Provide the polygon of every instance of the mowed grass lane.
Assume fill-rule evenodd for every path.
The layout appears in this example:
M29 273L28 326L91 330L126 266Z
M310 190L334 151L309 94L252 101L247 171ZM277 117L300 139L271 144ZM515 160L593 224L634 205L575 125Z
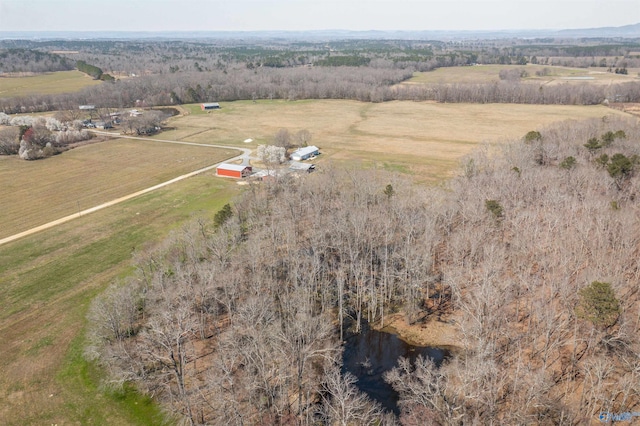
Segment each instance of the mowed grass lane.
M100 80L95 80L91 77L77 70L73 70L17 77L8 77L4 76L0 77L0 98L22 97L32 95L41 95L67 93L79 91L85 87L102 84Z
M13 157L0 157L0 198L2 205L0 212L0 238L6 237L151 186L237 155L238 151L194 146L175 145L138 140L115 139L82 146L47 159L38 161L26 161Z

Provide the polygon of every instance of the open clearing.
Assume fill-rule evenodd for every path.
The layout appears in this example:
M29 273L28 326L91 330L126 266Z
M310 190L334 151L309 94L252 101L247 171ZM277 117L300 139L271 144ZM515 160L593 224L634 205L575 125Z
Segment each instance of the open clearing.
M100 371L82 358L85 317L90 301L112 281L130 275L132 254L157 242L192 217L210 218L240 190L233 180L214 178L215 172L208 172L157 191L0 247L0 324L0 423L10 425L37 424L158 424L158 408L140 396L106 393L98 387ZM158 138L250 148L269 141L280 127L294 132L306 128L314 135L311 143L320 146L319 166L330 161L362 167L376 166L413 175L417 181L436 182L451 174L462 157L483 142L522 137L526 132L559 121L624 113L601 107L442 104L402 102L376 104L329 100L325 101L275 101L223 103L221 111L201 112L196 104L183 107L190 114L172 119L169 124L176 129L162 133ZM0 157L0 196L3 201L1 234L10 235L19 231L96 204L236 155L237 151L119 139L84 146L45 160L32 162ZM242 142L251 137L252 143Z
M0 98L20 97L37 94L56 94L73 92L78 91L85 87L95 85L101 84L101 81L95 80L91 77L77 70L71 71L63 71L23 77L6 77L0 76Z
M0 220L3 225L0 231L0 239L137 191L237 155L237 151L193 146L172 145L138 140L116 139L80 147L42 161L24 161L16 158L0 157L0 179L3 183L0 191L3 207L0 211Z
M214 172L208 172L123 203L0 247L0 339L0 423L5 425L44 424L79 424L112 425L159 424L157 407L138 396L106 393L98 387L99 371L83 359L85 317L90 301L111 282L130 273L132 253L160 240L171 230L193 217L203 217L211 221L214 213L238 190L233 182L213 177Z
M433 71L415 73L414 77L408 81L400 84L470 84L491 83L500 81L499 73L503 70L525 70L529 76L520 80L523 82L551 84L576 82L594 84L605 84L629 82L638 79L637 73L631 73L624 75L606 72L607 68L576 68L527 64L529 65L478 65L472 66L439 68ZM571 80L571 78L587 77L589 80ZM547 75L537 76L535 72L542 72L546 70Z
M596 118L623 113L601 106L515 105L511 104L440 104L429 102L392 102L372 104L353 101L260 101L256 103L245 101L224 103L221 109L209 113L200 111L196 104L184 107L191 113L171 121L179 129L165 133L163 137L201 143L216 140L223 144L248 147L269 143L279 128L287 128L293 134L302 129L308 129L314 136L310 143L321 147L319 161L354 162L368 166L376 166L412 174L417 181L437 181L450 175L462 157L484 142L493 143L521 137L528 132L556 122L572 119ZM255 141L249 144L242 142L249 137Z

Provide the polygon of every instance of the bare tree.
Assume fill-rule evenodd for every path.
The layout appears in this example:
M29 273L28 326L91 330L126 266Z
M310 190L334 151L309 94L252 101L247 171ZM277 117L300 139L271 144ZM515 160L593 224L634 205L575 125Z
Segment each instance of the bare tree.
M354 424L365 425L371 425L376 424L383 417L383 411L379 405L373 402L356 388L355 384L357 380L353 375L347 372L342 375L339 368L332 368L325 377L323 385L325 392L323 396L322 414L326 424L331 425L337 424L342 426L346 426Z
M289 130L284 128L279 130L278 131L274 136L273 142L275 146L286 148L284 149L289 149L291 146L291 136Z

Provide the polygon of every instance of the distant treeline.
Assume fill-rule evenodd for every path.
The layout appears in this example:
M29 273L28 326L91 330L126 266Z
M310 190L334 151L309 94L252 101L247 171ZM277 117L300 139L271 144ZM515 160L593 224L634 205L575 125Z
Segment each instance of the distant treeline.
M112 75L141 75L192 72L230 71L240 67L252 69L265 67L286 68L312 65L329 66L363 66L412 69L425 71L437 66L467 65L475 63L492 64L518 64L535 63L551 65L564 63L582 67L601 66L602 60L610 67L620 67L622 63L631 68L640 66L640 58L636 54L640 49L640 40L576 39L568 40L540 39L524 40L520 39L447 41L429 40L332 40L319 42L269 39L257 40L209 40L51 40L43 41L21 40L0 40L0 49L29 49L35 52L73 52L72 61L79 60L93 65ZM23 68L31 66L19 60L17 66Z
M35 73L73 70L74 65L72 61L60 55L40 51L18 48L10 48L12 49L0 50L0 73L10 73L31 72Z
M367 102L378 102L401 100L473 103L514 103L537 104L593 105L608 101L627 102L640 102L640 82L632 82L609 86L602 85L569 83L556 85L542 85L516 81L503 81L479 84L398 85L413 76L413 70L364 67L314 67L310 68L262 68L254 70L238 69L228 73L180 73L165 75L148 76L118 81L113 84L93 86L76 93L53 95L33 95L28 97L0 99L0 111L7 113L31 112L73 109L82 104L93 104L103 107L121 108L139 105L153 106L212 101L223 101L271 99L299 100L304 99L346 99Z
M349 99L370 102L401 100L452 102L592 105L608 101L640 102L640 85L636 82L608 87L590 84L542 85L509 78L499 82L471 84L399 85L418 71L430 71L438 68L470 65L475 63L560 65L581 67L596 66L625 71L640 64L637 43L600 40L574 40L567 46L556 40L538 39L529 41L515 40L435 41L384 40L353 40L318 42L271 40L240 41L234 40L176 41L41 41L0 40L0 46L10 47L12 66L5 69L21 70L58 62L58 67L73 68L65 57L39 52L44 50L72 52L78 69L97 79L114 81L112 75L125 75L136 78L119 81L112 85L91 87L73 94L31 96L20 99L0 99L0 110L6 113L29 112L76 108L80 103L119 108L140 105L152 106L211 101L230 101L248 99ZM619 54L615 58L598 55Z

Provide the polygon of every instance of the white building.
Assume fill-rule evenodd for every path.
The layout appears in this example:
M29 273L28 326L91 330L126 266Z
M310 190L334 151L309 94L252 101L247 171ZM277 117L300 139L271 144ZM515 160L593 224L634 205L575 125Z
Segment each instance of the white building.
M315 146L310 146L301 148L293 152L290 156L291 159L295 161L301 161L306 160L312 157L319 155L319 148Z

